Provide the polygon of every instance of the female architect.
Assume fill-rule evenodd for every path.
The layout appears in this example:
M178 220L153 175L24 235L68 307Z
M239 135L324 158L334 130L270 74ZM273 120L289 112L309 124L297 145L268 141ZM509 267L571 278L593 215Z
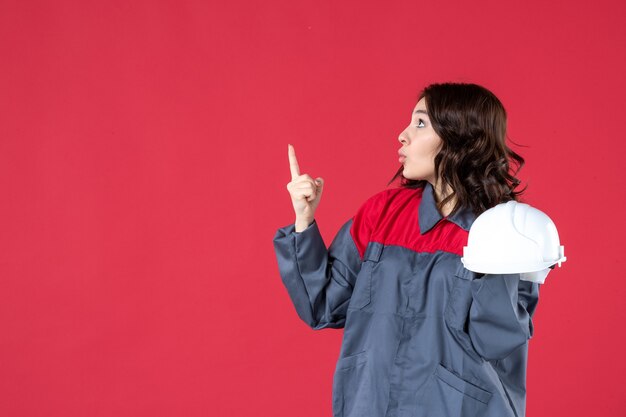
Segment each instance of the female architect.
M333 379L332 408L334 417L520 417L525 415L527 353L533 330L531 318L538 302L539 283L521 280L519 274L480 274L465 269L461 261L463 245L467 245L468 231L476 217L496 204L518 199L521 192L514 190L521 182L509 172L511 158L521 167L525 160L506 146L506 112L498 97L482 86L465 83L432 84L423 89L412 112L410 124L399 134L399 161L402 165L389 184L400 177L400 187L380 191L368 198L340 229L327 250L314 217L323 189L323 179L300 173L293 146L288 147L292 180L287 185L296 215L295 223L278 229L273 240L281 278L300 318L313 329L344 328L343 340Z

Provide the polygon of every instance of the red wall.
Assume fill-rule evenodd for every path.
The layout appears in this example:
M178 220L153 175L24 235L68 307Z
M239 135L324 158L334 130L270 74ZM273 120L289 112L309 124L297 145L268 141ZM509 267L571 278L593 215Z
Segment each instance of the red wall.
M366 198L384 188L397 168L398 135L408 122L420 88L433 81L460 81L481 83L499 96L509 113L509 135L527 163L518 176L529 186L525 199L555 220L568 261L548 276L535 317L528 364L528 416L619 416L625 412L624 298L625 176L623 172L626 14L624 1L429 2L297 1L250 2L162 1L1 1L0 11L0 416L330 416L332 376L341 341L341 330L313 331L299 320L280 279L271 241L276 229L295 220L286 185L290 180L286 143L294 143L302 172L327 180L317 219L327 243Z

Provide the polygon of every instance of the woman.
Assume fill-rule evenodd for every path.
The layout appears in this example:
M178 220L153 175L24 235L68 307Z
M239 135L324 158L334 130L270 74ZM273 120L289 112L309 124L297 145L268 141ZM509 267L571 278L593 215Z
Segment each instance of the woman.
M293 147L288 145L292 179L288 186L296 215L296 223L278 229L273 241L281 276L299 316L313 329L344 328L343 341L333 380L333 416L338 417L429 416L488 417L525 416L527 346L533 332L531 319L538 302L539 283L520 280L520 274L478 274L465 269L460 261L470 226L478 215L497 204L518 198L518 180L509 173L509 158L518 162L520 169L525 161L506 146L506 112L499 100L489 90L474 84L447 83L429 85L420 94L409 125L399 136L401 168L389 183L401 176L401 187L381 191L370 197L340 229L329 248L325 246L313 217L323 190L323 179L300 174Z

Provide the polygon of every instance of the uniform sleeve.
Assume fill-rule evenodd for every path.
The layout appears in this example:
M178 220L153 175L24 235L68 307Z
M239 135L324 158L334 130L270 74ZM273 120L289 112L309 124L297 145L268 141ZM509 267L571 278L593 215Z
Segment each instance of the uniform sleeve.
M359 274L366 249L387 201L388 191L382 191L371 196L360 206L355 215L343 224L327 250L315 220L303 231L295 233L295 224L290 224L277 230L273 242L278 264L280 275L298 315L307 325L316 330L326 328L344 328L348 306Z
M486 360L496 360L504 358L532 338L533 332L532 318L538 302L540 284L533 282L520 280L520 274L486 274L481 278L471 281L472 302L469 313L468 332L476 351Z
M303 231L295 233L295 223L278 229L274 237L273 243L282 281L300 318L312 328L316 330L326 328L344 328L347 310L357 276L361 267L362 260L351 232L354 218L350 218L339 230L328 249L325 245L315 220Z

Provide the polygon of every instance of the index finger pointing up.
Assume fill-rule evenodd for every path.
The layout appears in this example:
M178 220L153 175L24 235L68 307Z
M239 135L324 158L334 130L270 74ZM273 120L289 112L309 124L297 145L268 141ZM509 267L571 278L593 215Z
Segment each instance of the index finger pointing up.
M289 160L292 179L293 180L300 176L300 172L298 163L296 158L295 151L295 150L291 144L289 144L288 147Z

